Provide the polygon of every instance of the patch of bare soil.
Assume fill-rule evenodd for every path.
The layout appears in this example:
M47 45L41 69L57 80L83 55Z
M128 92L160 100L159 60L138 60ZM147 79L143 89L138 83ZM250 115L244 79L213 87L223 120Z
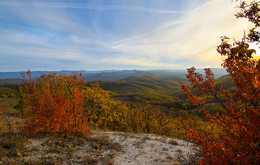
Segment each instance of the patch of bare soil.
M119 132L101 131L94 131L87 137L74 136L63 138L64 137L42 135L23 139L23 147L16 152L16 154L3 155L0 160L0 164L65 164L63 165L72 164L78 165L91 164L96 164L105 165L109 164L122 165L159 165L182 164L193 164L195 160L199 158L200 151L198 146L186 141L178 139L174 139L150 134L132 134ZM19 141L20 136L18 136L15 142ZM16 144L11 143L11 148Z
M99 134L104 134L108 136L110 141L114 143L120 144L122 151L117 153L113 159L113 163L117 165L160 165L181 164L194 164L197 158L199 160L200 152L200 148L196 145L187 141L178 139L174 139L156 135L150 134L132 134L112 132L96 132Z
M200 155L200 151L199 147L185 140L175 139L149 134L135 134L118 132L104 131L92 131L87 137L83 136L79 136L63 137L58 135L54 136L44 134L40 135L28 136L22 133L21 130L26 120L15 115L15 110L10 108L0 116L0 164L20 164L34 165L43 164L49 165L64 164L64 165L71 164L80 165L89 164L108 165L112 164L119 165L160 165L183 164L193 164Z

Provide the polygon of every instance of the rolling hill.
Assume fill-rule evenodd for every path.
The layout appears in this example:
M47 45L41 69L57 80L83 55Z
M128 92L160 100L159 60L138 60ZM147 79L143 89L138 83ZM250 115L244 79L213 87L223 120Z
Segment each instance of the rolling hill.
M91 71L87 71L83 70L73 71L66 70L58 71L31 71L32 78L36 78L43 74L54 73L54 72L61 73L69 74L73 72L75 72L82 73L83 79L86 81L112 81L124 79L131 76L149 76L170 77L180 77L184 78L186 73L187 73L186 69L177 69L173 70L111 70ZM0 72L0 83L20 83L22 82L21 78L22 78L21 74L26 72L24 71L22 72ZM218 78L225 75L226 73L224 69L218 68L214 68L212 69L214 73L216 78ZM197 69L198 72L203 73L203 69Z

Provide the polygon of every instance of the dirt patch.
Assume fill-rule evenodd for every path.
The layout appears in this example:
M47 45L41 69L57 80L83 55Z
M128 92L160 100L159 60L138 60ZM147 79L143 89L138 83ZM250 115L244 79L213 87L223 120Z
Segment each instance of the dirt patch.
M109 164L122 165L153 165L184 164L192 164L198 158L200 150L198 146L184 140L167 138L167 137L160 136L149 134L132 134L119 132L101 131L93 131L88 137L75 136L67 137L43 135L38 135L29 138L24 137L23 144L18 143L21 136L17 134L17 138L3 145L7 152L2 154L2 158L0 160L0 164L74 164L79 165L88 164L111 165ZM11 153L9 148L13 150ZM8 148L5 146L11 146Z
M138 164L147 165L154 165L161 164L159 165L178 164L191 164L195 163L195 160L199 158L200 152L200 148L196 145L187 141L178 139L174 139L156 135L150 134L132 134L112 132L99 132L99 134L106 134L111 142L120 144L121 148L122 148L122 152L117 152L115 157L113 159L114 164L117 165L123 164L126 165L140 165Z

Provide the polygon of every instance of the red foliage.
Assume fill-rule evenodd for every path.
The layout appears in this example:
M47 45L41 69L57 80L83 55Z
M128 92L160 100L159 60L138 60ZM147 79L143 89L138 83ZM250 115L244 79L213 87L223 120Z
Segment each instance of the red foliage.
M45 75L47 74L43 74L37 81L38 81L37 85L31 78L31 74L29 70L27 72L27 77L24 73L23 78L25 80L24 87L20 87L20 91L24 100L25 104L29 106L29 113L28 130L33 133L45 132L54 133L61 133L68 136L76 132L80 132L85 134L89 132L86 125L88 121L84 112L83 81L80 76L81 75L73 74L72 76L62 75L58 76L56 73Z
M259 146L260 138L260 132L259 125L260 127L259 98L260 94L258 88L247 85L242 87L237 86L238 89L235 98L227 90L221 89L219 94L217 91L214 84L214 79L212 79L212 73L206 68L206 79L202 78L196 73L194 68L190 68L187 76L193 86L194 87L199 89L204 96L200 99L194 99L198 96L194 96L186 85L182 84L182 86L187 96L191 101L195 105L201 104L201 99L204 102L214 99L220 102L225 110L224 115L220 116L205 112L207 119L218 126L221 131L221 134L206 136L201 133L195 128L190 128L186 123L187 133L191 139L193 141L201 145L203 149L202 159L197 162L200 164L255 164L259 163L260 157ZM237 79L237 81L244 81L244 77L240 77L241 80ZM251 95L247 98L244 96ZM258 96L253 98L252 95ZM220 101L224 98L224 102Z
M251 30L249 35L240 42L238 42L229 45L227 36L222 38L222 44L216 49L222 56L226 57L222 65L226 69L229 74L231 79L233 79L236 86L236 92L232 93L220 87L219 91L215 88L214 76L210 69L205 69L206 76L203 78L201 74L195 72L195 67L189 68L187 77L191 83L192 87L196 88L201 91L202 96L199 100L197 96L192 94L188 86L181 84L184 91L191 102L195 105L199 105L211 100L217 101L221 104L225 111L223 115L214 115L209 112L205 112L207 120L217 125L220 130L220 134L213 134L209 136L205 136L195 128L190 128L186 123L187 133L192 140L202 146L203 150L202 159L197 162L201 164L260 164L260 90L260 61L255 61L252 55L256 51L249 48L249 44L246 42L259 42L260 33L254 30L259 27L259 2L254 1L248 5L245 1L241 1L241 12L236 15L238 17L244 17L255 24L255 28Z

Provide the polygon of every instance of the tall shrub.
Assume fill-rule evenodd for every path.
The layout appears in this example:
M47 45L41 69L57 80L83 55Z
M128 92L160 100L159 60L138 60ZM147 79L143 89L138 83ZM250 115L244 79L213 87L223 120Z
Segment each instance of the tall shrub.
M87 122L88 120L84 111L84 94L83 96L84 88L84 84L80 74L73 73L72 75L60 74L59 76L57 73L43 74L36 81L32 81L30 69L23 76L24 81L24 86L19 88L23 99L25 103L29 109L29 119L27 123L29 132L36 133L46 132L51 133L60 133L66 136L68 136L74 133L79 132L86 134L90 131L87 127Z
M218 101L222 106L225 112L221 115L215 115L209 112L205 112L207 119L214 124L221 130L219 134L213 134L209 136L205 136L195 128L190 128L187 124L187 133L192 140L202 146L203 150L202 159L197 162L201 164L260 164L260 110L260 60L258 61L254 60L253 56L254 50L249 48L248 42L257 42L259 45L259 27L260 15L259 2L253 1L249 4L244 1L241 1L240 7L242 11L235 16L240 17L244 17L255 24L255 28L252 29L247 37L246 36L240 41L230 44L227 37L222 37L222 44L216 49L225 59L222 65L227 71L229 74L231 79L233 79L236 86L236 91L233 93L222 88L217 89L215 85L214 75L210 69L205 69L206 76L203 77L202 75L196 72L194 67L188 69L188 73L187 77L191 83L191 86L200 90L201 92L201 96L197 96L193 94L188 86L182 84L185 94L194 105L199 105L211 100Z

